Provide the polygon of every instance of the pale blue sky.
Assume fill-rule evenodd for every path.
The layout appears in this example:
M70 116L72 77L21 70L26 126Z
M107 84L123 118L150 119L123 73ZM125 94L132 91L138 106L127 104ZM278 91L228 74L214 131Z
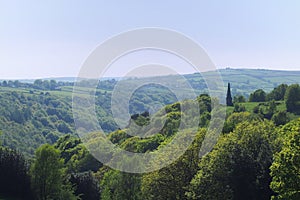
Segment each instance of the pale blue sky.
M0 78L36 78L41 77L76 76L82 64L92 50L107 38L124 31L141 27L161 27L176 30L194 39L206 50L217 67L222 68L229 66L235 68L262 68L300 70L300 1L296 0L292 1L274 0L265 1L261 0L237 1L230 0L184 1L155 0L101 1L38 1L28 0L24 1L0 0Z

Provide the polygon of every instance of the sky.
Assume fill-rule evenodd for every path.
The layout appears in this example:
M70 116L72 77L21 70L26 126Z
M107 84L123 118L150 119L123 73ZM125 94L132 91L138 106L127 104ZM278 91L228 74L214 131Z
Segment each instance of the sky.
M229 0L224 1L208 0L183 1L155 0L149 1L143 0L111 1L75 1L52 0L38 1L28 0L24 1L6 0L0 0L0 79L21 79L51 77L64 77L77 76L83 63L95 48L110 37L128 30L145 27L157 27L175 30L191 38L202 46L218 68L256 68L300 70L300 1L264 0L239 1ZM117 68L106 76L119 76ZM182 66L180 73L186 73L191 72ZM142 55L137 54L135 58L125 60L129 66L131 60L137 58ZM174 63L178 65L183 64L175 59ZM165 58L163 54L160 58Z

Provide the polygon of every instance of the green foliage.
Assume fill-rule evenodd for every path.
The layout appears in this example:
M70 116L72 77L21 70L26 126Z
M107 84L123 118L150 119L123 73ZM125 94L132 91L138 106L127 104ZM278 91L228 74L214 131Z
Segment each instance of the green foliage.
M245 112L246 110L245 106L241 104L237 103L234 103L234 108L233 112Z
M272 195L278 199L298 198L298 182L299 122L286 124L290 118L296 118L297 110L299 101L298 86L279 85L266 96L264 90L256 90L250 97L251 102L245 102L245 96L234 96L235 105L228 110L233 114L228 114L223 130L223 134L214 149L203 157L199 158L199 151L206 129L199 129L196 140L180 158L170 165L157 171L141 175L136 175L124 173L103 167L87 150L79 138L74 137L74 126L69 95L72 87L63 87L62 91L49 89L60 84L49 81L37 81L26 89L14 88L24 86L22 82L8 81L4 89L0 94L0 126L3 131L3 145L15 148L20 148L29 157L39 145L45 143L54 144L54 148L49 145L42 146L36 152L36 157L31 167L32 188L39 199L75 199L79 196L84 199L121 199L267 199ZM118 130L110 112L111 90L117 81L105 81L104 85L99 84L96 93L96 114L101 118L100 125L107 132L112 132L107 137L115 144L125 150L137 153L152 153L168 144L177 133L181 122L184 128L190 121L199 121L199 127L207 127L209 123L220 123L218 119L210 122L213 102L217 106L215 99L206 94L198 96L196 101L188 100L174 103L176 99L163 88L150 85L152 92L148 95L145 87L136 92L130 101L131 120L125 130ZM27 163L14 154L0 152L0 183L4 185L1 191L7 191L5 185L15 191L17 187L13 183L20 181L20 187L24 185L21 179L26 180L26 171L22 167ZM195 101L199 103L200 113L196 113L196 109L190 110L194 117L187 120L182 120L182 106L190 107ZM141 137L128 135L134 121L138 126L138 133L146 132ZM270 180L269 169L275 149L275 161L271 167L273 179L271 186L276 193L272 193L269 187ZM158 102L167 106L153 114L150 108ZM287 113L284 103L274 101L281 100L285 94L286 106L291 105L295 107L289 111L296 114ZM91 145L101 149L106 149L97 145L96 133L91 135ZM169 152L159 158L156 164L171 157L173 152ZM236 84L237 88L232 88L234 94L243 94L240 89L243 85ZM88 116L82 116L79 111L78 116L85 120L88 128L90 121ZM146 125L152 123L156 124L153 129L147 131ZM193 75L192 85L201 84ZM112 158L114 152L107 152L107 161ZM82 81L82 86L89 87L90 81ZM208 143L215 137L208 135ZM226 107L221 105L214 112ZM24 194L31 190L24 187ZM72 188L70 181L77 186ZM177 153L181 148L174 149ZM97 174L88 171L98 171ZM50 91L43 91L46 87ZM272 122L277 125L276 130ZM23 172L14 174L18 170ZM80 98L85 96L77 94ZM259 102L267 100L271 100L267 102ZM47 188L46 192L41 188ZM126 162L135 163L129 160Z
M212 101L211 97L207 94L201 94L198 98L197 96L197 100L199 104L200 114L201 114L205 112L211 112L212 107L211 103L212 105Z
M237 95L239 96L234 96L234 98L233 102L236 103L242 103L246 102L246 100L244 96L242 95Z
M167 112L166 119L167 117L165 124L163 128L160 132L163 135L169 137L173 135L177 132L180 125L181 116L181 112L169 112L168 114Z
M71 102L72 88L64 85L70 85L67 83L43 80L37 80L32 84L18 83L17 81L15 86L13 81L2 85L0 96L0 125L3 131L3 145L11 148L20 150L28 157L32 157L36 148L42 144L47 143L53 144L61 136L65 134L74 134L74 128L73 115ZM153 106L157 104L167 105L175 102L176 98L165 88L158 86L150 85L137 90L134 94L130 103L130 112L134 114L137 113L142 113L138 123L145 124L149 121L148 117L143 116L143 113L148 113ZM104 131L107 133L117 130L117 125L114 121L111 111L111 94L109 91L97 90L95 99L97 116L101 119L99 123ZM108 80L100 83L99 88L113 89L113 85L117 82ZM78 117L82 118L85 123L87 123L86 127L93 127L95 124L88 124L92 122L89 117L78 113ZM75 97L80 98L84 101L84 95L81 94ZM145 106L139 107L140 103ZM90 106L85 109L92 109ZM83 92L87 89L83 87ZM151 90L150 94L148 90Z
M300 114L300 88L299 84L291 84L287 89L285 97L287 111L292 113L299 114Z
M265 102L266 100L266 94L264 90L260 89L257 90L250 94L249 101L252 102Z
M31 194L30 185L30 178L28 172L28 163L20 153L16 151L8 149L9 148L0 147L0 194L3 194L24 199L30 199L32 198Z
M100 189L98 181L91 172L83 172L85 173L81 173L71 174L70 181L71 183L76 185L75 194L79 196L83 200L99 200L100 198Z
M277 101L281 101L285 99L284 98L288 85L286 84L280 84L280 85L274 88L267 96L267 100L269 101L273 100Z
M152 136L145 139L139 140L136 145L137 152L142 153L144 153L148 151L153 151L157 149L164 140L165 138L160 134L156 134Z
M276 126L277 124L277 126L286 124L289 120L289 116L288 116L286 111L279 111L275 113L272 117L272 121L273 121Z
M35 193L37 199L42 200L53 199L62 200L69 199L67 200L75 199L79 199L72 193L74 193L73 189L66 177L65 170L63 165L64 161L60 158L60 154L59 150L56 150L52 145L46 144L37 149L35 156L35 160L31 167L32 189Z
M254 106L253 112L262 116L262 118L265 118L270 120L275 112L276 112L277 108L277 105L275 101L273 99L272 101L263 103L259 103L255 108Z
M154 107L158 104L166 105L171 104L176 102L177 100L176 96L167 88L164 86L157 84L147 84L137 89L133 94L129 102L129 112L131 115L146 112L144 111L150 112L153 106Z
M138 153L144 153L148 151L152 151L156 150L159 146L164 140L164 138L161 134L158 134L154 135L145 139L141 139L138 137L137 136L129 138L122 143L120 145L121 148L127 151Z
M284 139L283 146L280 152L274 154L274 161L271 167L270 166L272 178L271 187L277 194L272 197L272 199L285 199L296 200L300 199L300 173L299 175L300 167L300 129L299 131L300 123L299 118L298 120L291 122L283 127L284 135L281 136L285 138Z
M255 120L259 120L259 118L258 116L248 112L243 112L239 113L234 113L229 116L226 120L224 124L223 131L223 133L228 133L234 130L235 128L239 123L248 121L251 122Z
M150 119L150 115L148 111L146 111L140 114L135 114L131 116L131 120L132 120L139 126L145 126L149 124L150 122L149 123ZM129 122L132 123L132 121Z
M127 173L114 170L108 170L104 175L103 179L102 179L100 184L102 193L101 194L101 199L104 200L136 200L141 199L140 184L140 175L136 174L129 174Z
M62 84L62 82L58 83L54 80L44 80L38 79L36 80L35 80L32 86L34 89L47 90L58 90L62 89L60 87ZM16 87L20 87L20 85L18 86L15 84L14 84Z
M60 151L61 157L62 158L64 159L64 163L67 167L69 172L82 172L91 170L95 172L96 171L101 167L102 167L102 164L98 161L91 155L83 144L82 144L80 139L70 135L68 135L61 137L54 145L54 147Z
M43 143L54 143L58 138L66 132L73 133L73 122L72 118L71 107L67 99L64 99L57 101L56 97L52 96L39 95L13 92L4 92L0 94L0 126L3 132L3 145L23 152L28 157L33 155L36 148ZM56 100L55 107L53 106Z
M178 102L175 103L170 105L165 106L165 110L167 113L174 112L180 112L181 111L180 107L180 103Z
M205 156L203 158L200 162L199 167L200 169L191 182L187 195L188 199L244 199L269 199L272 193L269 187L271 180L269 173L269 168L272 161L272 147L269 138L274 130L274 128L271 123L259 122L244 122L238 125L234 131L220 139L212 152Z
M211 117L211 116L210 112L205 112L201 114L200 117L199 127L207 127L210 121Z
M116 144L120 144L130 137L126 132L127 131L122 130L118 130L114 132L113 132L108 135L108 139L113 143Z
M186 188L192 178L196 173L198 169L199 154L199 150L205 134L207 130L201 129L197 134L194 142L188 149L180 158L170 165L157 171L144 175L142 181L142 189L143 199L148 200L178 199L182 200L185 199L185 195ZM168 155L163 155L162 159L168 159Z

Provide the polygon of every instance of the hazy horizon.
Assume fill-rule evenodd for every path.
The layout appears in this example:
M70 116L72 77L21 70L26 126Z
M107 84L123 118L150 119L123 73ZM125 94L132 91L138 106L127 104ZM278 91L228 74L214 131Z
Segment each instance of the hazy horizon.
M48 79L48 80L52 79L56 79L75 78L79 78L86 79L81 77L75 76L43 76L45 77L40 77L26 78L28 77L20 78L1 78L0 76L0 80L31 80L44 79ZM222 68L217 68L217 70L224 70L228 69L239 70L262 70L279 71L295 71L300 72L300 68L299 70L278 69L266 68L237 68L229 67L226 67ZM179 74L167 74L153 75L149 74L151 75L140 75L142 76L136 75L130 76L126 76L126 78L142 78L147 77L164 76L173 75L177 75ZM115 78L123 78L119 76L103 76L102 78L106 79ZM199 73L198 72L194 72L192 73L181 73L180 75L186 75L195 73ZM207 71L205 72L210 72L208 71Z

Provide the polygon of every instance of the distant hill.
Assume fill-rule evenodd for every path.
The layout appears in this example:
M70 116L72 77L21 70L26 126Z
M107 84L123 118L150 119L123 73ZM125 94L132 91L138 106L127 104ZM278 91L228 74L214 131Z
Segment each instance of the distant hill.
M0 84L0 130L3 134L0 138L4 145L13 148L17 147L28 155L32 155L36 147L41 144L47 142L52 143L56 141L58 137L67 133L76 134L73 119L72 107L73 83L68 83L62 84L56 83L59 87L51 88L48 81L39 81L35 84L25 83L15 83L16 81L7 81ZM282 83L290 84L295 83L300 83L300 71L286 71L251 69L221 69L219 71L224 82L224 89L226 89L227 82L231 82L232 95L242 94L247 97L251 93L257 89L262 89L269 93L275 87ZM166 105L174 103L178 101L171 91L159 85L151 84L138 88L131 97L129 103L129 113L134 114L149 111L155 113L156 105ZM117 127L113 119L111 111L111 95L117 82L110 80L103 80L98 86L95 99L97 114L101 121L101 126L106 133L116 130ZM197 73L183 75L198 95L207 92L207 87L203 75L212 82L217 73L212 71L201 74ZM149 79L151 83L169 82L174 83L179 86L184 79L180 79L174 75L165 76L149 77L142 79ZM87 80L81 82L75 94L81 97L87 94L86 92L91 86ZM68 78L49 78L44 80L55 79L57 82L62 81L72 82L75 78L70 77ZM178 88L180 94L187 98L184 90ZM125 81L134 82L139 78L133 78ZM128 95L126 92L121 95Z
M252 92L257 89L263 89L267 92L271 91L273 88L282 83L290 84L295 83L300 83L300 71L269 70L265 69L237 69L228 68L224 69L220 69L218 70L222 77L225 87L229 81L232 86L232 91L233 95L237 94L241 94L247 96ZM205 87L205 82L203 79L201 74L196 73L194 74L185 74L184 77L189 81L193 88L197 90L201 93ZM58 82L73 82L78 78L74 77L52 77L47 78L43 78L43 80L55 80ZM207 72L203 72L203 76L208 77L216 75L216 72L211 71ZM18 81L29 83L33 83L35 79L22 79ZM107 80L111 79L120 80L120 77L107 77L100 80ZM166 76L162 76L160 77L151 77L151 80L157 80L161 78L166 78ZM169 78L172 79L172 78L176 79L176 76L170 74ZM140 78L143 79L149 79L147 78Z
M277 70L255 69L234 69L229 68L225 69L220 69L219 71L222 77L225 86L227 86L227 83L230 82L232 87L232 91L233 95L238 94L242 94L248 96L252 92L257 89L262 89L269 92L275 87L282 83L291 84L296 83L300 83L300 71L289 71ZM188 81L194 75L186 75ZM204 74L207 76L213 72L205 72Z
M224 83L224 87L227 87L227 83L230 82L231 83L232 93L234 95L240 94L247 97L254 91L258 89L262 89L269 92L279 85L285 83L289 85L295 83L300 83L300 71L290 71L276 70L254 69L234 69L229 68L218 70L222 78ZM187 74L183 75L190 84L198 94L202 93L207 92L206 79L205 81L204 77L210 81L215 81L214 77L217 75L217 71L209 71L201 74L197 73L191 74ZM178 82L178 76L174 75L170 75L168 76L162 76L158 77L144 78L145 79L150 79L154 82L160 82L161 79L167 80L167 79L171 82Z

